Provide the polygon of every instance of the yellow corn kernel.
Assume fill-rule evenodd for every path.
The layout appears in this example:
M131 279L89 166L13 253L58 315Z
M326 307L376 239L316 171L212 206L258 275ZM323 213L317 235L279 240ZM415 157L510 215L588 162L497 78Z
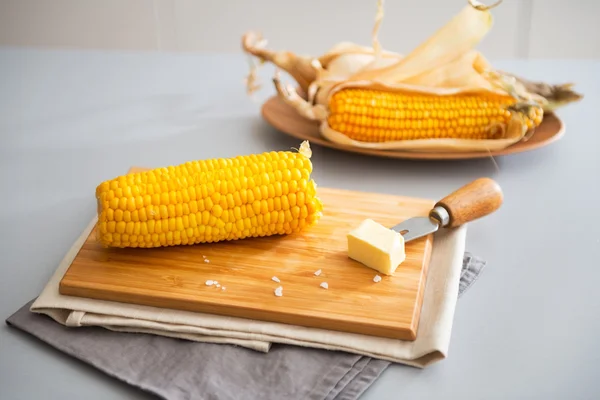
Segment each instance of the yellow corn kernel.
M97 239L106 247L140 247L145 248L235 240L244 238L296 233L311 226L319 220L322 212L322 204L316 193L314 181L310 180L313 165L303 152L282 151L228 158L192 161L176 166L128 174L103 182L95 188L98 201L99 225Z
M508 124L513 114L506 108L516 103L515 99L509 95L491 94L485 96L477 94L434 95L384 91L359 88L346 88L337 92L332 96L329 106L328 124L332 129L345 135L354 140L366 142L376 142L441 138L486 139L496 139L503 131L496 126ZM544 110L540 107L533 107L531 112L523 118L528 129L533 129L541 124ZM345 107L346 102L355 102L364 98L366 105L357 109ZM465 129L472 126L473 130Z

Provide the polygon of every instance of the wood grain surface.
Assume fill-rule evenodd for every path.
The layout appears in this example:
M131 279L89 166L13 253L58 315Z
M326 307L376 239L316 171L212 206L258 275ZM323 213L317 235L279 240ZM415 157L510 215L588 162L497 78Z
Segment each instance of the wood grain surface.
M317 225L300 234L247 239L236 241L152 249L126 249L104 248L96 242L94 229L90 234L60 282L60 294L159 307L209 313L408 340L416 338L424 288L433 241L432 234L406 244L406 261L400 265L393 276L382 276L382 281L376 284L373 280L377 272L347 257L346 234L364 219L369 218L390 227L412 216L427 216L435 201L374 193L366 193L318 187L318 193L324 204L324 215ZM227 290L205 285L206 280L216 280ZM274 289L283 286L283 297L274 296ZM329 289L320 288L321 282L328 282ZM278 277L282 283L271 281L272 276ZM318 276L313 275L319 268L323 272Z
M338 144L325 139L319 132L318 122L309 120L299 116L295 109L285 103L275 95L263 104L261 109L262 117L271 125L278 130L288 135L301 140L310 140L311 145L319 145L344 151L380 157L406 159L433 160L455 160L485 158L520 153L534 150L549 145L562 137L564 133L564 123L554 114L546 114L541 125L536 130L532 137L526 141L522 141L501 150L488 152L466 152L462 151L452 152L416 152L397 150L382 150L361 148Z
M489 178L479 178L462 187L440 200L436 204L444 207L448 212L450 216L450 221L447 227L454 228L474 220L485 216L497 210L503 204L503 194L499 185L493 180Z

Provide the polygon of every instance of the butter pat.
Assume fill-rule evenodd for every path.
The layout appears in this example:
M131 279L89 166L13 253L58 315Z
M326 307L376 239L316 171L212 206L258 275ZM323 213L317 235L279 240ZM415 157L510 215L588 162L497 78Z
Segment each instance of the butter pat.
M405 259L405 254L404 239L402 235L370 219L366 219L356 228L347 234L348 248L348 256L370 268L380 272L386 275L392 275L396 269Z

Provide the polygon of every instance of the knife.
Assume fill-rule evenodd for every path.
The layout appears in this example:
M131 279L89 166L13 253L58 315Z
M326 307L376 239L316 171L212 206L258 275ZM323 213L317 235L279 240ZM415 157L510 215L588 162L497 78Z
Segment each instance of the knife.
M391 229L403 235L405 243L410 241L435 232L442 228L455 228L469 222L485 216L497 210L503 202L503 194L499 185L493 180L489 178L479 178L465 185L437 202L426 217L415 217L408 219L393 227Z

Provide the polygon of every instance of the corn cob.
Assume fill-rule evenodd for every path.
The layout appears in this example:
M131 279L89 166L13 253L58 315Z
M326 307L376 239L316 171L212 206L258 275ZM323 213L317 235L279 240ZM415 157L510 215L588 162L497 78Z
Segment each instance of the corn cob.
M321 216L322 204L316 194L316 183L311 179L312 165L309 156L303 155L302 146L300 152L282 151L243 156L186 162L180 165L124 175L104 182L97 186L98 214L97 237L102 244L108 247L139 247L143 248L215 242L298 232L316 223Z
M345 88L333 94L329 104L330 111L327 119L330 127L354 140L365 142L376 142L440 138L485 139L498 139L504 130L494 128L507 125L512 116L511 107L518 102L511 96L491 93L487 95L462 93L451 95L438 95L422 93L395 92L358 88ZM539 107L532 107L529 113L523 117L528 130L540 125L543 117L543 109Z

